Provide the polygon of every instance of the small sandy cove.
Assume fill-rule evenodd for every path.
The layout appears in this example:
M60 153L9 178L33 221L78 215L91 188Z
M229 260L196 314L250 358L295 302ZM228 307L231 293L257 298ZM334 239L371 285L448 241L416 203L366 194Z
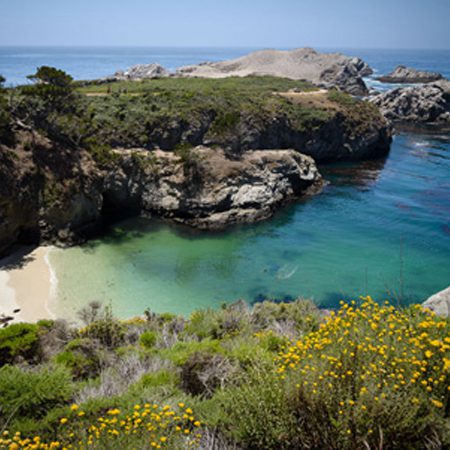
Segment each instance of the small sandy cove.
M48 307L52 292L52 274L50 265L48 259L48 254L52 247L48 246L24 249L12 255L0 260L0 314L10 315L14 317L14 321L36 322L41 319L54 318ZM13 314L14 309L20 309L19 313Z

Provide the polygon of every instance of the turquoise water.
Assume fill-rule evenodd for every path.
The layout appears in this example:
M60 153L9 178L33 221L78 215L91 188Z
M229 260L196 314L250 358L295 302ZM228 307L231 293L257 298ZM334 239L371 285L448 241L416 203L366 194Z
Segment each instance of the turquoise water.
M122 317L140 314L147 308L157 312L167 311L186 314L199 307L218 307L222 302L244 299L251 304L266 298L287 300L298 297L311 298L323 307L334 307L339 300L369 293L376 298L390 298L403 303L422 301L425 297L450 285L450 137L446 135L397 135L394 140L390 155L386 160L331 166L320 169L330 183L321 194L285 208L269 221L235 228L223 233L201 233L182 227L141 219L131 219L118 224L103 238L82 247L52 251L49 257L58 281L53 307L58 314L70 316L89 300L111 301L115 313Z

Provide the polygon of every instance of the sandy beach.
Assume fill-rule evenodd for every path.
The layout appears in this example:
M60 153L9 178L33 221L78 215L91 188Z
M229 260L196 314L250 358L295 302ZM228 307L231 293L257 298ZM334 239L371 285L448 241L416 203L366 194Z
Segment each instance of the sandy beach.
M15 321L34 322L41 319L54 318L48 307L52 292L52 278L51 271L48 260L48 253L52 248L48 246L24 249L12 255L0 260L0 313L11 315L14 309L20 309L19 313L14 315Z

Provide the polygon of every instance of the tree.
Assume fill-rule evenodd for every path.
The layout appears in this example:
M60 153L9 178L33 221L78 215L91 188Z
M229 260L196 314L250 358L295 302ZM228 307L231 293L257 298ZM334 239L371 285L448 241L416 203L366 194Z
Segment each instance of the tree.
M36 73L26 77L36 83L32 86L26 86L24 89L27 94L36 96L44 102L46 115L51 112L67 112L73 109L75 100L73 82L73 78L62 70L47 66L42 66L37 68Z
M0 77L0 143L7 144L11 144L13 141L13 135L11 127L11 116L9 111L8 104L5 94L6 92L3 85L6 80L1 74Z

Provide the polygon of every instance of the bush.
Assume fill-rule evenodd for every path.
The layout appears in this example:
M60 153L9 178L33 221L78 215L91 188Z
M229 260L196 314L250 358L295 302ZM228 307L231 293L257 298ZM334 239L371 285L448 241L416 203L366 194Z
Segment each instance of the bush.
M60 367L43 367L39 370L35 371L25 371L17 367L7 365L0 369L0 421L4 423L12 418L30 418L37 419L42 417L53 408L66 404L70 399L73 393L72 381L68 371Z
M141 335L139 340L141 345L146 349L150 349L154 347L156 343L157 339L157 334L153 331L146 331Z
M63 365L70 369L75 379L84 379L90 377L95 376L99 373L101 366L101 356L104 352L97 342L88 338L84 338L80 339L76 339L68 343L63 351L56 356L55 361L59 364Z
M204 351L193 353L181 367L181 382L183 390L187 393L193 395L202 395L208 397L212 395L217 388L223 388L226 382L228 381L235 370L229 359L219 354Z
M30 361L38 358L39 348L39 341L38 326L33 324L17 323L9 326L0 330L0 366L6 364L11 363L16 359L20 357Z
M341 449L382 448L402 449L439 448L449 444L447 427L450 393L448 389L450 361L447 354L450 347L449 322L424 311L421 307L398 310L389 305L378 305L368 297L361 306L345 305L316 331L307 334L281 352L277 364L277 377L251 377L227 399L231 423L237 424L236 428L229 431L247 448L254 448L252 442L264 443L264 448L337 448ZM273 440L281 432L283 436L283 446L274 446ZM259 407L252 401L253 397L260 398ZM280 416L284 418L282 425L277 421ZM272 418L263 416L269 410ZM283 429L285 419L290 424ZM270 396L277 391L276 399Z
M110 349L112 348L116 348L124 343L125 335L125 325L115 318L112 313L111 307L105 307L103 312L101 314L101 318L96 320L83 329L81 333L82 337L87 337L98 340L100 344Z

